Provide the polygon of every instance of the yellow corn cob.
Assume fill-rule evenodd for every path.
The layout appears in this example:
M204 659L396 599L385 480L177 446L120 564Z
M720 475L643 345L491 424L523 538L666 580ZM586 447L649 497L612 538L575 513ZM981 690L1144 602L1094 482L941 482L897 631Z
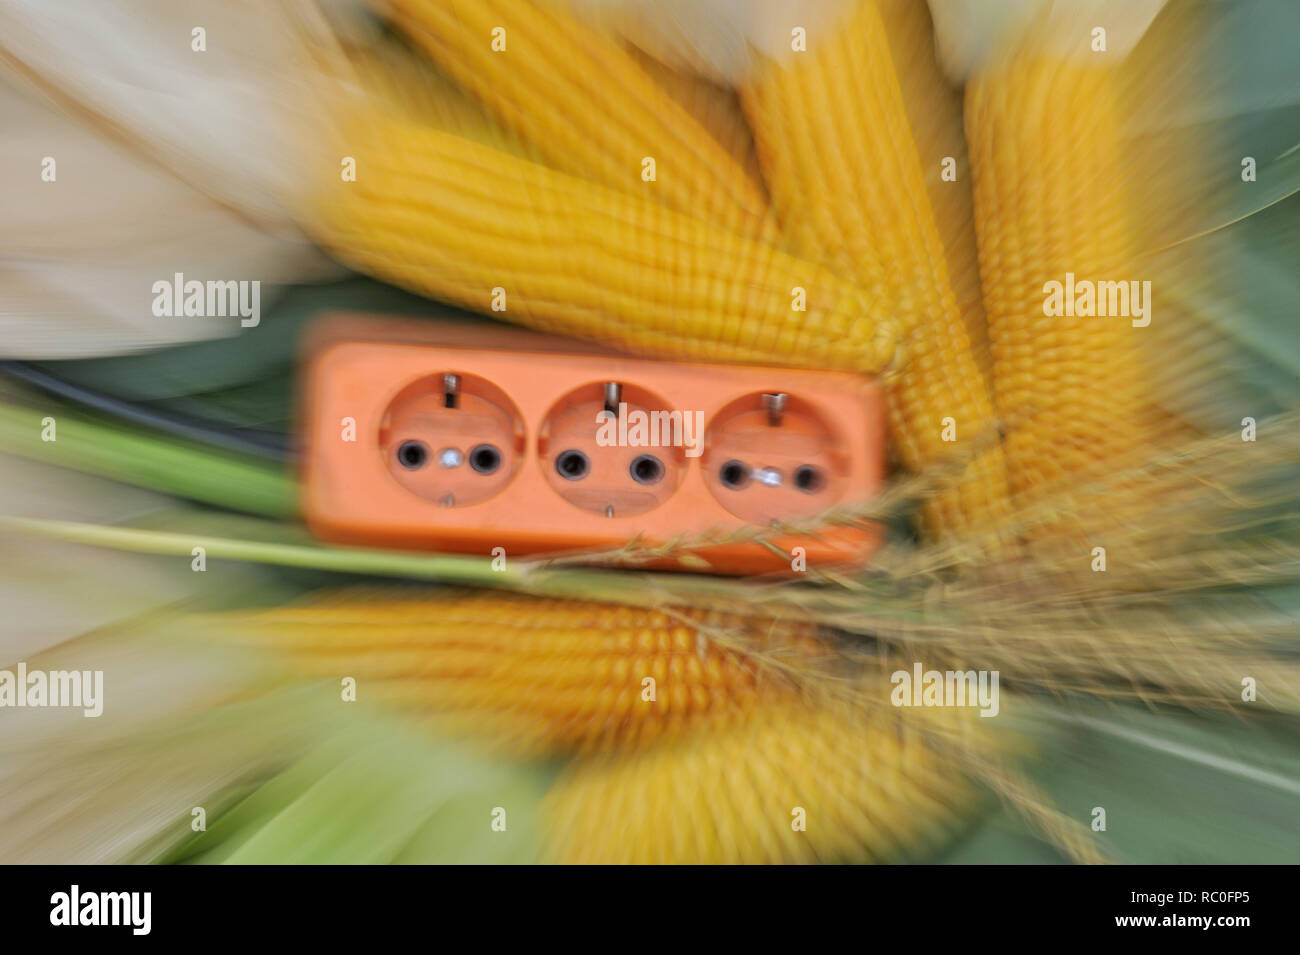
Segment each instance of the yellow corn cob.
M292 670L309 676L357 678L358 701L375 701L410 714L427 714L436 730L486 742L517 756L581 754L548 802L546 813L552 854L564 862L743 862L882 861L936 842L971 800L971 786L935 744L994 753L972 713L901 711L839 702L798 685L826 662L827 650L811 627L783 626L730 615L695 611L659 612L598 603L480 592L440 592L432 599L387 590L343 589L283 608L206 617L209 631L282 652ZM796 805L807 811L807 832L790 828ZM889 683L882 669L872 684L885 700ZM646 700L644 678L655 678L655 701Z
M543 152L551 166L570 174L642 196L747 236L771 239L776 233L761 186L670 96L656 84L618 40L588 27L557 4L522 0L384 0L380 4L446 72L477 97L504 123ZM655 158L655 182L642 180L643 158ZM504 29L505 50L493 50L493 30Z
M822 35L809 37L807 53L792 53L786 61L762 63L741 93L778 216L795 252L830 264L842 275L885 294L903 326L903 369L891 382L891 431L904 465L916 470L952 453L963 443L993 433L993 406L947 274L945 254L890 51L888 37L874 0L856 5L850 19ZM928 513L933 530L950 532L997 520L1008 510L1005 463L996 445L973 460L958 489L937 497ZM957 443L943 441L943 418L954 419ZM942 156L925 156L926 167L938 170Z
M693 73L664 64L633 46L628 45L627 49L651 80L691 115L745 172L748 178L764 190L764 202L767 202L754 141L736 91ZM768 216L775 239L775 219Z
M293 670L313 676L358 679L358 696L431 717L440 731L472 735L518 754L631 750L709 727L715 730L753 713L755 707L797 697L789 666L810 673L824 651L812 627L785 626L734 616L687 611L677 614L584 601L557 600L484 592L418 598L347 590L302 604L248 614L222 614L208 621L216 631L286 654ZM781 667L749 655L742 647L751 646L781 654ZM730 650L718 645L717 636L737 641ZM646 678L653 679L654 700L647 700Z
M324 164L330 178L312 189L305 219L321 243L348 264L429 296L488 312L496 287L505 290L505 308L494 316L549 331L600 340L635 352L667 357L777 363L878 373L892 358L897 336L895 321L878 300L821 267L646 200L588 183L459 136L381 113L352 123L340 146L357 161L357 181L342 182L333 156ZM807 289L807 312L792 310L792 289Z
M931 209L943 245L947 275L979 366L987 383L992 380L976 248L969 158L963 129L962 96L944 74L937 57L934 29L927 3L912 0L879 0L878 4L911 133L915 141ZM957 180L944 179L942 159L953 158Z
M630 757L575 765L543 804L543 819L551 833L551 855L561 863L739 864L891 861L942 839L960 813L973 803L971 787L959 771L928 745L914 721L889 708L873 714L843 705L812 706L790 703L755 709L744 723ZM806 831L794 830L797 808L806 813Z
M386 116L428 126L509 152L521 158L541 161L541 154L488 115L481 106L426 60L393 41L377 49L352 53L341 73L364 91L366 107L373 116ZM321 91L331 98L330 108L337 110L337 87L325 86Z
M1079 280L1125 282L1142 278L1132 256L1125 214L1126 154L1121 150L1114 70L1023 55L971 80L966 91L966 129L971 148L981 270L993 357L997 406L1010 422L1005 444L1015 493L1045 493L1075 471L1116 458L1141 446L1146 437L1137 343L1144 329L1132 327L1129 317L1077 317L1044 315L1045 282L1064 282L1069 271Z

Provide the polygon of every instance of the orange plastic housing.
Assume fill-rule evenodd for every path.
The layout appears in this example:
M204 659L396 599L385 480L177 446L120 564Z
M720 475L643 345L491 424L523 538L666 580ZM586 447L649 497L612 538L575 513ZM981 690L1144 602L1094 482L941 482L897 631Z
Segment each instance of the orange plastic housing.
M579 550L614 550L636 538L648 545L781 521L800 521L870 497L884 481L884 410L877 385L853 374L762 367L680 363L636 359L533 333L454 325L398 325L344 318L330 321L308 349L302 407L303 505L307 524L319 538L344 543L478 553L490 558L498 547L511 557ZM809 568L864 561L879 542L876 530L828 525L814 535L772 540L784 552L800 547ZM732 541L692 551L718 573L790 572L792 561L753 541ZM676 560L657 560L654 567L682 567Z

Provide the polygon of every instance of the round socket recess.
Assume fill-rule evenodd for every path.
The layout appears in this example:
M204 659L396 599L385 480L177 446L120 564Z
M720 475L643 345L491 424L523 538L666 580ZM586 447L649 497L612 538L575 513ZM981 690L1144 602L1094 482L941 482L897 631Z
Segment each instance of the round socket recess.
M388 470L396 481L415 494L446 507L462 507L484 502L504 490L519 470L525 446L524 419L515 405L500 388L476 376L449 371L424 377L402 389L387 406L380 427L379 446Z
M638 515L654 510L675 493L686 470L685 445L702 437L696 431L697 417L689 421L658 395L633 385L615 382L593 382L570 391L552 406L538 431L538 458L544 477L555 492L574 506L613 518Z
M716 414L707 427L701 464L705 481L718 503L733 515L749 523L763 524L815 515L835 505L842 496L849 467L834 428L814 406L795 395L756 392L731 401Z

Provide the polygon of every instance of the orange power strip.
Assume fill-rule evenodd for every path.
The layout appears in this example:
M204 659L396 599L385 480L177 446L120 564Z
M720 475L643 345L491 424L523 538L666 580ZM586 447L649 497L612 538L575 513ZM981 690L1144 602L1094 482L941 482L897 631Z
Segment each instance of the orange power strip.
M383 320L342 317L326 323L308 349L303 400L304 512L313 534L337 542L477 553L519 555L620 548L636 538L649 547L711 533L723 537L753 526L812 519L836 505L863 501L884 481L884 415L877 385L856 375L775 368L640 360L527 332L470 326L384 324ZM863 561L878 543L878 533L858 527L827 526L814 533L770 542L814 567ZM746 573L803 569L759 542L732 540L692 551L718 573ZM682 567L676 560L656 560L655 567Z

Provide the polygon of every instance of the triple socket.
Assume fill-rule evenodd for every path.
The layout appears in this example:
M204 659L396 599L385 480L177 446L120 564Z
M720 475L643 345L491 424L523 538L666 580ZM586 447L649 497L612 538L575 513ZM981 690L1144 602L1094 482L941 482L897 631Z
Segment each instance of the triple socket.
M308 353L302 407L304 514L313 534L335 542L483 554L534 555L580 550L614 550L636 540L648 547L709 535L715 540L755 526L808 522L835 507L868 499L885 479L884 401L876 383L852 374L751 366L684 363L630 358L559 339L471 326L384 325L335 319ZM775 551L800 552L807 567L865 561L878 542L878 533L860 527L828 526L771 540L777 550L749 539L691 549L716 573L791 571L792 560ZM681 567L674 559L655 566Z

